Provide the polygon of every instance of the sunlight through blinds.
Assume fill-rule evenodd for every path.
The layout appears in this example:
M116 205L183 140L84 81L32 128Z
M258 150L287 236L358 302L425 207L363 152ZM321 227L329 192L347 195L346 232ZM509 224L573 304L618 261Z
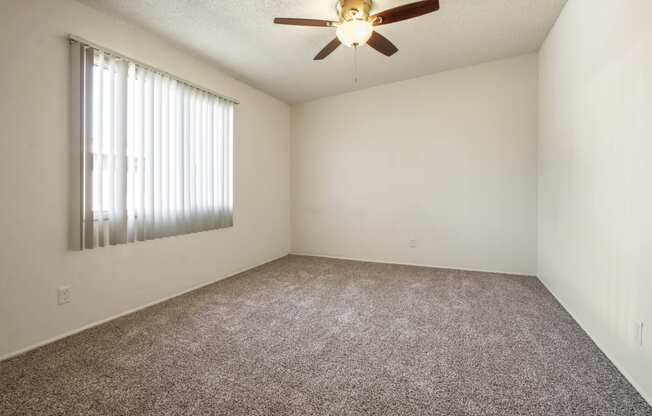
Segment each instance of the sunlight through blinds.
M233 144L234 102L193 86L169 75L97 48L72 41L79 54L80 76L82 167L82 248L92 248L228 227L233 225Z

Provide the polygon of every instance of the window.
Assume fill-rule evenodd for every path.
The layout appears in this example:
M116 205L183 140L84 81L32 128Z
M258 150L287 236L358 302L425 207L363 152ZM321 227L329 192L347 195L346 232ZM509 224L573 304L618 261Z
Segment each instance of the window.
M73 58L78 52L79 74L80 124L82 159L81 203L82 207L81 247L86 248L140 241L168 236L228 227L233 225L233 132L234 102L190 85L169 75L116 55L78 42L73 42Z

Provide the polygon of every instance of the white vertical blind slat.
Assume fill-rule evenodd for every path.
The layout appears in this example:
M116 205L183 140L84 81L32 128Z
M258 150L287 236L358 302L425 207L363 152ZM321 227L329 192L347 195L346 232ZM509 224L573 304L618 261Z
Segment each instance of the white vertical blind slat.
M97 236L97 245L104 246L104 236L105 212L104 208L105 204L104 187L104 179L105 161L103 156L105 129L105 115L106 107L104 98L105 94L105 55L100 52L98 66L98 95L94 95L94 98L98 121L97 125L95 149L96 169L94 169L98 202L97 215L94 216L97 220L96 228L98 229Z
M146 102L145 79L146 77L145 72L142 68L138 68L138 77L137 77L139 104L139 111L135 116L135 122L139 131L138 168L138 180L139 184L138 191L139 200L138 209L138 240L145 241L145 221L146 215L145 210L146 180L145 169L146 171L145 148L146 144L145 133Z
M116 76L115 69L115 61L112 57L108 56L108 68L105 76L108 99L106 115L106 138L102 155L106 160L107 165L103 172L107 179L107 185L104 191L105 196L103 210L107 214L107 219L105 223L105 237L109 244L113 244L112 237L115 233L115 226L116 220L114 208L115 186L115 149L116 114L115 109L116 104L115 97L116 88L115 81Z
M111 235L111 244L122 244L127 242L127 188L128 172L126 164L127 140L128 106L128 78L127 63L123 61L116 62L116 76L114 116L115 120L114 135L114 153L115 156L113 178L114 177L113 217L115 217L114 226Z
M228 114L224 106L222 106L223 122L223 128L221 134L221 142L222 149L221 160L226 160L228 153L228 145L226 140L228 120ZM228 197L227 190L222 187L221 189L222 193L221 214L221 225L226 224L226 207L228 203ZM225 163L222 163L221 168L222 174L221 181L223 185L227 177L227 167Z
M136 131L133 117L127 117L127 146L126 155L127 159L126 164L128 174L127 187L128 194L126 207L127 211L127 242L131 242L135 241L135 235L136 227L135 202L136 196L135 192L136 186L136 160L135 137ZM127 100L127 114L135 114L136 108L135 83L134 66L130 63L127 69L128 73Z
M146 113L144 119L146 126L147 135L146 140L145 154L146 168L145 172L146 182L145 195L146 199L145 218L145 239L156 238L154 230L155 223L154 210L154 182L155 178L154 173L154 110L153 106L154 100L154 74L150 72L146 72L146 96L145 100L146 108Z
M208 146L206 151L207 167L207 171L206 176L208 184L207 189L207 208L209 213L213 212L214 208L214 188L215 184L214 177L214 121L214 103L209 100L207 108L208 114L208 123L207 127L208 131ZM211 215L210 214L208 223L210 228L215 228L215 216Z
M225 180L224 184L227 201L224 214L226 222L223 226L231 226L233 222L233 212L232 189L230 185L232 178L232 173L233 165L232 167L233 153L232 143L233 131L233 109L231 105L225 106L227 114L227 122L225 139L226 141L227 151L224 162L226 172L225 175Z
M169 175L172 168L169 163L170 143L170 134L172 120L170 117L170 83L168 78L164 76L163 81L162 119L163 127L162 147L161 166L161 181L162 185L161 190L161 207L164 226L163 234L167 236L171 231L170 226L169 193Z
M82 67L79 72L73 70L73 73L81 77L78 84L81 90L79 108L82 113L80 118L81 122L82 139L81 148L83 152L82 181L82 224L83 234L80 248L94 248L95 234L95 225L93 208L94 194L94 179L93 174L94 158L93 147L95 134L94 105L93 99L94 83L98 77L94 76L95 58L94 50L77 45L73 45L74 50L81 55Z

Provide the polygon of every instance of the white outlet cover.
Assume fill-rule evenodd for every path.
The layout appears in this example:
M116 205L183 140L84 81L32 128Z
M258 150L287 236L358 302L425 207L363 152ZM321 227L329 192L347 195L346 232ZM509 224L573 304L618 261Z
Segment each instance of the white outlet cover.
M71 287L69 286L63 286L58 289L58 304L61 305L68 303L71 301Z
M634 338L637 345L642 346L643 346L644 327L644 323L642 322L635 322L633 326L634 332Z
M417 245L417 241L415 240L410 240L408 244L410 248L415 248Z

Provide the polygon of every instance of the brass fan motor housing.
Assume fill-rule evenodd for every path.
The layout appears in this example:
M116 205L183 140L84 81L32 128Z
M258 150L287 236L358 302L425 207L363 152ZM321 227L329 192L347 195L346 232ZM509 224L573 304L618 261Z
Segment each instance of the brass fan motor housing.
M372 7L372 0L339 0L336 7L341 23L355 19L360 20L368 20L370 15L370 11Z

